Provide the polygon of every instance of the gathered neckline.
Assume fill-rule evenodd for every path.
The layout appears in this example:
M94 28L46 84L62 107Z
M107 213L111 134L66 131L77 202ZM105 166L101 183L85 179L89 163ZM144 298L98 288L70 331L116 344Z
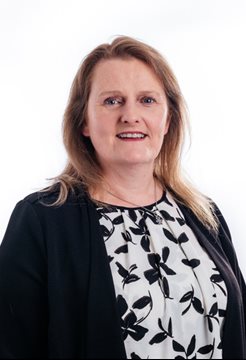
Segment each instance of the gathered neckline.
M113 208L121 210L141 210L145 208L146 209L150 209L162 202L165 199L167 192L168 191L164 190L162 195L160 199L155 202L152 203L147 205L137 206L128 206L116 205L108 203L101 201L100 202L94 199L92 199L95 203L97 207L100 207L99 203L100 204L102 204L106 206L107 207Z

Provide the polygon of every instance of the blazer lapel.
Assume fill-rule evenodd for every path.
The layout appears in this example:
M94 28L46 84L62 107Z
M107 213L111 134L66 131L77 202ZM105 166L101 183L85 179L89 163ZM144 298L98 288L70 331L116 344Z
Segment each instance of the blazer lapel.
M190 210L183 206L179 205L187 223L193 231L198 241L211 257L218 269L226 285L228 294L228 300L226 314L226 319L223 331L222 345L223 351L223 358L243 358L243 354L245 354L245 333L243 317L242 294L237 278L233 271L229 261L220 243L220 239L215 236L204 227L198 220Z
M108 258L105 245L101 233L99 223L97 220L97 214L93 205L89 203L90 239L91 248L90 259L91 268L89 282L88 307L87 340L87 357L92 358L111 359L115 358L120 359L126 358L126 354L121 330L120 319L117 306L115 292Z

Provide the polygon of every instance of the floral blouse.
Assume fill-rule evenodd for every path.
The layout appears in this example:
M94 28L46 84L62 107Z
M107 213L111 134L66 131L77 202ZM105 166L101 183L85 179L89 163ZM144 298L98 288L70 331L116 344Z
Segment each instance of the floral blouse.
M121 327L127 358L153 358L165 359L174 358L183 359L187 358L214 359L222 358L221 338L223 334L223 326L226 314L227 298L227 290L224 282L214 263L198 242L192 230L186 223L180 209L168 191L157 203L158 213L163 219L162 224L155 215L156 203L144 208L129 208L111 205L107 207L97 207L100 224L110 264L121 322Z

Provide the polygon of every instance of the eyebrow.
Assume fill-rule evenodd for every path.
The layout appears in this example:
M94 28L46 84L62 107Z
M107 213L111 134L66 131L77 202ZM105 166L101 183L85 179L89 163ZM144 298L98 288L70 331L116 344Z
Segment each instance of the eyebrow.
M121 91L117 90L113 90L109 91L104 91L102 92L98 95L99 97L104 96L117 95L115 94L123 95L123 93ZM137 93L140 95L153 95L161 97L163 97L163 94L160 94L159 92L152 90L154 91L148 90L144 90Z

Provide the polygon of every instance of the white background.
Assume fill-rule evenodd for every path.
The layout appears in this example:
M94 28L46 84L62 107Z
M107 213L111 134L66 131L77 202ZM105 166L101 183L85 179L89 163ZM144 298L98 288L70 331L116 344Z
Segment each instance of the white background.
M100 0L0 0L0 154L1 158L0 215L0 242L2 238L15 203L26 195L46 185L45 179L56 175L64 168L66 156L62 143L61 123L71 84L78 67L84 56L98 44L111 41L114 35L128 35L144 41L155 47L167 58L177 77L189 108L192 127L192 146L184 156L184 166L196 185L205 193L214 199L221 209L230 227L242 270L246 276L245 250L246 246L245 226L246 182L245 159L246 149L245 128L246 116L245 102L246 66L246 0L127 0L122 1Z

